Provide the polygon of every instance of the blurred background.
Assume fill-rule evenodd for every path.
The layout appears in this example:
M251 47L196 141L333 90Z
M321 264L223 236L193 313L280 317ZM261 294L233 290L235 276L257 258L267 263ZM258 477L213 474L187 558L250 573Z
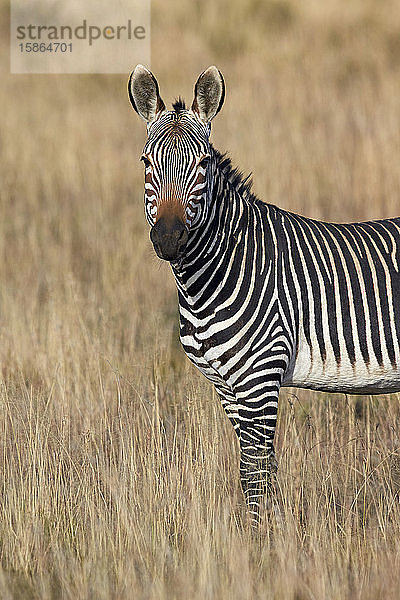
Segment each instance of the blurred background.
M179 346L176 291L168 265L159 263L152 250L143 211L143 172L139 159L145 139L145 125L130 108L126 91L127 75L9 75L9 4L1 0L0 245L0 597L127 598L352 598L362 592L364 598L397 597L398 584L400 471L397 397L359 400L305 392L284 391L276 445L281 467L279 479L287 517L279 543L266 536L260 548L241 529L243 510L238 473L236 441L210 386L189 364ZM212 142L245 172L253 172L254 190L264 201L322 220L349 221L400 215L400 5L394 0L232 0L184 2L152 0L151 65L167 106L180 94L190 103L198 73L215 63L226 78L226 102L212 129Z

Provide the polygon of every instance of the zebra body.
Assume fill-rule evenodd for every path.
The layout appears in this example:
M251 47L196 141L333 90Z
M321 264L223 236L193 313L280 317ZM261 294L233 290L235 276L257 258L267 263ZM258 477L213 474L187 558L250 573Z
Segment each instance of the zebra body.
M349 224L323 223L294 214L262 202L251 192L250 185L209 142L210 122L222 105L224 90L222 75L212 66L200 76L195 88L195 99L190 111L180 102L170 111L166 110L153 75L143 67L137 67L131 76L128 89L133 107L148 122L148 139L144 151L146 216L152 228L150 236L158 256L170 261L178 291L181 342L189 358L214 385L239 439L241 454L240 468L243 491L254 520L258 522L262 499L271 488L276 467L273 443L276 424L279 391L282 385L345 393L384 393L400 391L400 218Z
M265 258L271 265L269 276L274 282L265 294L269 299L277 298L274 309L284 337L284 347L288 352L287 365L282 378L281 386L357 394L374 394L400 391L400 278L398 263L400 259L400 219L341 225L319 222L292 214L267 205L262 205L253 197L248 204L251 211L256 203L255 216L260 215L259 232L266 220L271 228L270 238L275 237L275 263L269 247ZM235 327L237 339L241 342L248 338L246 332L240 326L240 317L217 302L210 306L206 317L198 317L204 307L198 312L188 307L188 296L185 289L180 302L181 340L186 352L201 371L212 380L216 378L224 386L228 364L218 342L218 333L231 322ZM373 308L367 301L376 288L378 279L384 282L384 293L379 305L373 297ZM250 286L262 295L265 281L260 273L255 274ZM261 334L246 352L253 357L258 349L262 352L264 340ZM294 264L288 241L296 242L298 265ZM307 295L307 302L301 301L300 281L307 283L302 289ZM348 275L340 278L337 274L339 259L342 271ZM210 349L204 349L204 342L212 339L213 343ZM236 360L241 360L242 356L239 348L234 353ZM233 336L228 343L230 349L235 347ZM243 254L239 249L238 262L243 261ZM268 313L260 307L260 318ZM251 315L257 319L257 306ZM336 256L336 263L333 251L341 247ZM380 240L381 248L379 252L376 240ZM178 273L176 277L179 286L181 277ZM285 243L278 242L285 235ZM283 305L281 298L288 300Z

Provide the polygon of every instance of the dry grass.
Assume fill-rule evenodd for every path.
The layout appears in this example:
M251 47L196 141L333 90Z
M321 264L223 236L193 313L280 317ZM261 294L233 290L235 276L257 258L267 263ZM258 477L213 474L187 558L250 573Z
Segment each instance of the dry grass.
M253 539L243 525L244 507L240 491L236 440L209 385L186 361L177 341L175 289L167 265L160 265L151 252L142 206L142 171L137 161L146 131L131 111L125 94L125 78L117 76L8 76L7 30L3 28L1 101L0 284L0 598L233 599L395 599L400 594L400 409L398 397L356 399L304 392L282 394L276 446L280 463L278 483L284 521L280 529L267 530L261 539ZM152 64L168 102L180 92L190 98L195 77L207 64L216 63L227 77L227 103L214 125L214 140L219 149L229 149L235 162L254 173L256 191L266 200L315 217L340 221L400 214L400 13L397 2L256 0L190 3L153 1ZM2 17L6 27L7 7L2 3Z

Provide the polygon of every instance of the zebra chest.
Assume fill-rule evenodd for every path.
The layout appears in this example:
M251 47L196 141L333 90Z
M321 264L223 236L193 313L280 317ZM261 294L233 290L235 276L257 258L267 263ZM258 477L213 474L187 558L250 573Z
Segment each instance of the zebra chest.
M206 329L203 324L198 324L186 318L182 313L180 316L180 340L184 350L188 357L204 375L214 383L220 383L224 381L223 374L223 365L222 354L218 342L218 332L211 322Z

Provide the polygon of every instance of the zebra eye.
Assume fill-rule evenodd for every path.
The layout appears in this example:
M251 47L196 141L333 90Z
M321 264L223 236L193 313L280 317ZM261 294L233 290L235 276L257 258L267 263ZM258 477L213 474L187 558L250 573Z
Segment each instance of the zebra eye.
M140 160L144 163L145 168L147 168L151 166L151 163L149 159L144 155L142 155Z
M205 156L200 160L199 165L201 168L206 169L208 165L210 157L209 156Z

